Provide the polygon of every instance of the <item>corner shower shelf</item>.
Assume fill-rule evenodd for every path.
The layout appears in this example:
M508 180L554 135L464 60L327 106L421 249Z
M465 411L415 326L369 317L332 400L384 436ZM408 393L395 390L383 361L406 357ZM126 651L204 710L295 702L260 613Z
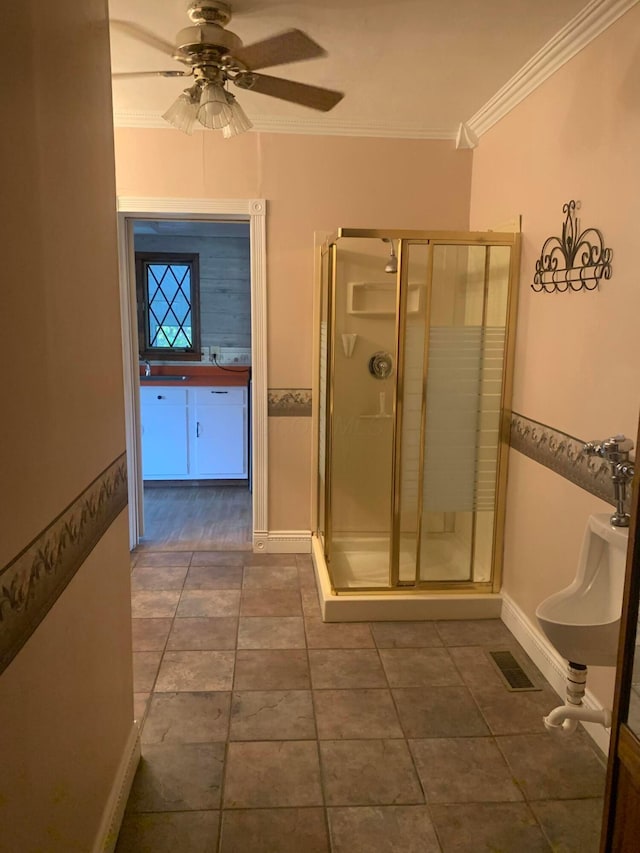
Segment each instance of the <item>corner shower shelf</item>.
M396 283L395 279L389 282L349 282L347 312L352 315L367 316L395 316L397 295ZM409 284L407 307L408 314L417 314L421 309L423 288L422 284Z

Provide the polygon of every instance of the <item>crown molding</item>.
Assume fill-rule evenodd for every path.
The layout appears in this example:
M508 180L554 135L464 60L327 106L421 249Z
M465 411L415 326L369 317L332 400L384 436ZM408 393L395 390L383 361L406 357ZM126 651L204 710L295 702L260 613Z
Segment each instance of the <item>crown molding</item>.
M417 123L394 126L354 121L339 120L328 117L306 119L266 116L252 118L254 132L341 136L447 140L452 140L456 138L457 129L431 129ZM173 130L162 118L160 114L142 111L115 111L114 116L114 127L119 128L139 128ZM198 127L195 132L201 132L205 128Z
M547 79L636 4L640 0L593 0L550 40L487 102L466 122L466 126L478 137L488 130L530 94Z

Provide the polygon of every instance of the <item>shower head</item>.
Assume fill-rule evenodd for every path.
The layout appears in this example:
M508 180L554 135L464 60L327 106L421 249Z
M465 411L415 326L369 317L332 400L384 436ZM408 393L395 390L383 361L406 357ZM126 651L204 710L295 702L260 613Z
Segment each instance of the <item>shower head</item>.
M397 258L393 241L389 238L380 238L385 242L390 243L391 246L389 258L385 267L384 272L394 274L398 272Z

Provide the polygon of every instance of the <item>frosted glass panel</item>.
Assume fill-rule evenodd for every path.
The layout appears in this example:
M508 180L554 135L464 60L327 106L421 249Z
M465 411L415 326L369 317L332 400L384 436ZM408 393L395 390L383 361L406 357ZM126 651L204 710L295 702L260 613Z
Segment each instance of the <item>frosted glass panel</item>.
M431 309L429 317L422 489L422 520L420 544L420 579L431 581L486 581L490 580L494 514L496 504L500 417L502 393L508 274L508 257L490 254L495 250L482 246L434 246Z

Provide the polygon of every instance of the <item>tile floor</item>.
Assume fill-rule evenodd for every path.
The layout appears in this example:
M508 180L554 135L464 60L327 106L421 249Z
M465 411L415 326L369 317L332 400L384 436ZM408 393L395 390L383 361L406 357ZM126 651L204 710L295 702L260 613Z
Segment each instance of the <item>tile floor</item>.
M597 852L605 770L603 757L583 730L568 740L556 739L544 731L540 718L560 701L500 621L322 624L309 556L255 555L248 552L144 552L133 556L134 662L137 718L142 720L143 758L136 775L117 846L117 853L483 853ZM526 693L509 693L488 657L487 650L510 648L540 690Z

